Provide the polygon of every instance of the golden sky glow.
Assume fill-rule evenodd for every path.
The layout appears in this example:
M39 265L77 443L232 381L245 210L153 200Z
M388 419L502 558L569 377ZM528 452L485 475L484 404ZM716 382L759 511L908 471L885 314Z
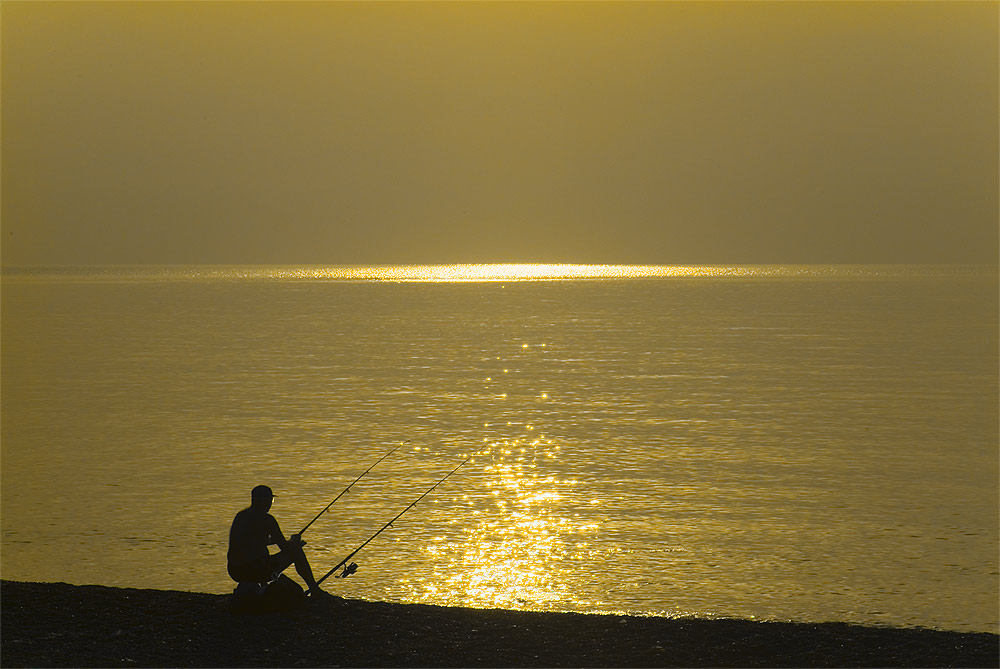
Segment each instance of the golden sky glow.
M6 264L260 263L362 264L548 262L678 264L924 262L996 262L998 254L998 3L989 2L456 2L6 2L0 4L3 119L2 261Z

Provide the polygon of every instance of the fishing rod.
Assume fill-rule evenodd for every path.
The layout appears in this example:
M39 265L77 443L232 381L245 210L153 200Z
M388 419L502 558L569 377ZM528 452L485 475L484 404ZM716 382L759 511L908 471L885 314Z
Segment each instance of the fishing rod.
M298 534L299 537L342 496L356 483L381 462L403 445L410 441L406 440L398 445L380 458L366 470L363 472L353 481L310 521Z
M317 585L321 584L325 580L346 563L363 548L414 506L476 455L485 449L480 449L468 457L410 504L353 551L331 569L321 578L316 581ZM351 564L345 567L342 573L336 577L345 578L357 571L357 564L352 562Z

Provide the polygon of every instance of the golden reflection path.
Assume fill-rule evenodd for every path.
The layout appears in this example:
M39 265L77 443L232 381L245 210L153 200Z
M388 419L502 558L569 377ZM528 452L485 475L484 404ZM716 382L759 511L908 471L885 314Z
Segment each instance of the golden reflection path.
M581 601L570 585L574 579L566 577L591 550L588 538L600 529L597 523L585 522L567 513L569 498L574 497L578 481L540 473L539 461L555 459L559 447L550 440L538 438L533 440L517 439L493 442L485 455L492 460L482 468L484 479L483 493L462 496L467 511L460 522L471 525L456 539L448 540L441 535L422 548L429 562L439 565L437 572L450 574L446 579L404 579L400 582L408 591L408 600L485 608L586 610L600 602Z

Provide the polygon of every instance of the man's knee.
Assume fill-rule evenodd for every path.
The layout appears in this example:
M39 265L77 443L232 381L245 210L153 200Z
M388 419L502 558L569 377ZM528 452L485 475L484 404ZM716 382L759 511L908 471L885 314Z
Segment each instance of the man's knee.
M298 564L304 562L306 558L304 550L301 546L294 546L290 545L282 552L286 554L290 564Z

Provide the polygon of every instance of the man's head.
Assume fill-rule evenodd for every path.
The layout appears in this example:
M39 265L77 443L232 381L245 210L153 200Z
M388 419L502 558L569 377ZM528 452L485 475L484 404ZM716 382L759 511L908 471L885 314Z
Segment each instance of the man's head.
M258 485L251 490L251 508L257 509L266 512L270 510L273 499L273 495L272 491L268 486L262 485Z

